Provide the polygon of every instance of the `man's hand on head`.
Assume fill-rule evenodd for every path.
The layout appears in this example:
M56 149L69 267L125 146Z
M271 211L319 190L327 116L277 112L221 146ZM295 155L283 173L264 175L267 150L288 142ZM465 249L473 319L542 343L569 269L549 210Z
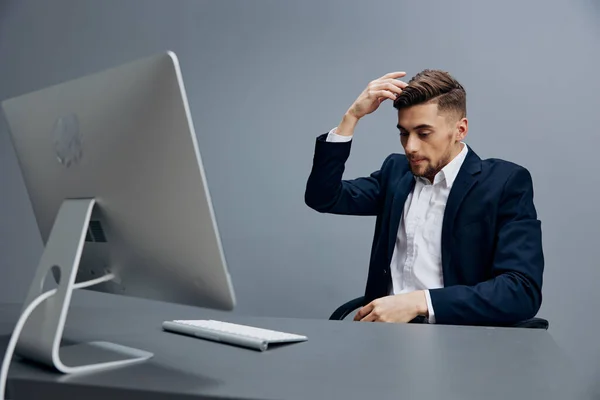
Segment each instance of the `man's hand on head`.
M337 128L337 134L344 136L352 136L355 128L359 120L366 115L374 112L380 106L382 102L388 99L394 101L409 84L399 80L399 78L404 77L407 73L398 71L389 73L375 80L371 81L349 108Z
M405 76L406 72L392 72L370 82L364 90L355 101L349 109L347 113L358 119L377 110L381 103L388 99L394 101L408 85L404 82L397 79Z
M424 291L416 291L410 293L388 296L377 299L366 305L360 309L354 318L354 321L373 322L388 322L405 323L410 321L419 315L427 316L428 312L426 296Z

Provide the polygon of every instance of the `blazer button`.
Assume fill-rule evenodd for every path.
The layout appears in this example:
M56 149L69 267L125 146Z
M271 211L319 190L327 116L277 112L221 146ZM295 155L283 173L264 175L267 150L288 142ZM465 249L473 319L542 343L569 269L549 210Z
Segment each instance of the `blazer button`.
M384 268L383 270L383 274L386 275L387 275L388 272L387 269Z

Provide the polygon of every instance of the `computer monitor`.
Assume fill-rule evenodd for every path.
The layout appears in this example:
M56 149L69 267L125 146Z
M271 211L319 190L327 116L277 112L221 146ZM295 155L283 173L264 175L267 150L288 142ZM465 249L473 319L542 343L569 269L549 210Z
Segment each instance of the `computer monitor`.
M24 306L31 314L25 323L16 348L18 354L52 366L65 373L94 370L140 361L151 357L150 353L107 343L81 344L58 351L72 290L93 283L88 289L109 293L225 310L234 309L235 298L222 247L177 57L173 52L166 52L4 101L2 105L9 127L10 135L45 249ZM50 272L57 281L57 290L42 301L42 285ZM27 309L37 299L40 304Z

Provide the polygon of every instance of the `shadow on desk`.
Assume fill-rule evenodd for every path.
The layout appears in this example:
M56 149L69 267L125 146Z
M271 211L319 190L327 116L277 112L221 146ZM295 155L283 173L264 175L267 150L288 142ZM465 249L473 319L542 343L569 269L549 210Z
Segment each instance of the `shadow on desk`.
M63 393L68 393L75 398L85 398L86 400L107 399L114 393L115 384L119 386L117 382L144 382L142 390L138 389L127 394L128 388L124 385L121 389L121 395L133 400L140 399L149 400L165 398L165 388L178 387L180 392L188 393L198 391L205 392L221 386L224 382L197 374L193 374L186 370L158 365L151 359L142 363L109 369L97 372L70 374L63 374L44 365L35 363L14 355L9 374L14 373L18 376L9 379L6 398L29 398L33 399L42 398L54 398L51 394L58 383L62 383ZM35 368L42 383L34 387L18 377L19 370ZM91 378L97 386L92 395L87 388L84 393L80 391L85 385L89 387ZM11 336L4 335L0 337L0 348L5 349ZM62 347L80 343L78 342L63 340ZM106 390L106 385L114 387ZM177 398L177 393L173 393L173 398Z

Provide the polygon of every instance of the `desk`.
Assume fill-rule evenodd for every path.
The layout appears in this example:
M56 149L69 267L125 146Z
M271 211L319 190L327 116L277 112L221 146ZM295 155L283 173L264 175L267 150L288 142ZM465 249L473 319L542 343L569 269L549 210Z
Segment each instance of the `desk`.
M442 399L446 400L579 399L583 397L569 363L547 331L517 329L371 323L281 318L253 318L184 306L120 298L118 308L72 306L64 338L75 341L106 340L154 352L154 358L142 364L85 375L66 376L14 359L9 376L9 385L13 399L145 399L302 399ZM168 319L205 319L217 319L307 335L309 341L273 348L263 353L161 331L161 322ZM1 346L5 346L20 309L19 305L2 305L0 311Z

